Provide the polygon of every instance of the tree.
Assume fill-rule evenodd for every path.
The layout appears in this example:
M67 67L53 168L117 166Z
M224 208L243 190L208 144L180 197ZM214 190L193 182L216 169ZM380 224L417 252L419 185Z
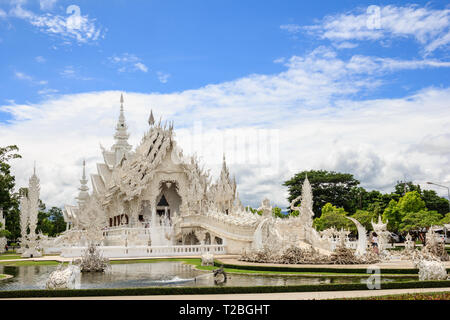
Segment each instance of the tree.
M378 218L378 214L374 212L365 210L357 210L355 214L351 216L353 218L357 220L369 231L373 229L371 222L374 221L376 222Z
M3 228L3 224L1 222L0 224L0 238L5 237L10 237L11 235L11 234L8 230L4 229L1 228Z
M52 223L52 231L49 235L54 237L58 235L66 230L66 223L64 219L63 214L61 209L57 207L53 207L48 211L49 215L49 219Z
M281 218L284 218L288 216L288 215L283 214L281 208L277 207L273 207L272 210L272 212L273 216Z
M423 190L421 196L425 203L428 210L432 210L436 211L442 215L443 216L449 213L449 200L446 199L437 195L436 191L432 190Z
M392 231L406 231L407 226L417 225L435 221L435 213L439 215L438 222L443 217L435 211L429 211L428 210L425 203L422 199L419 191L415 190L416 191L409 191L396 202L395 200L391 200L388 206L383 213L383 218L384 220L388 219L388 229ZM430 217L425 216L428 211L430 215ZM420 223L416 220L420 218Z
M446 224L450 224L450 213L448 213L444 216L445 217L441 219L440 224L441 225Z
M319 231L322 231L329 228L334 227L338 229L344 228L345 229L352 229L356 230L356 228L350 220L346 218L347 214L343 208L338 208L334 206L330 203L326 203L322 208L322 213L320 217L315 218L313 223L315 228Z
M0 147L0 206L3 210L6 220L6 224L5 228L10 232L9 237L11 239L15 239L20 236L19 217L19 207L18 194L12 193L15 186L15 178L11 173L8 161L22 157L16 153L18 151L18 147L14 145L4 147Z
M319 217L321 213L321 209L325 204L330 203L347 211L354 212L353 208L354 204L350 190L359 185L359 181L354 178L352 174L338 173L333 171L317 170L311 170L309 171L303 171L294 175L294 177L289 180L285 181L283 185L288 187L289 197L288 196L289 203L301 195L303 182L306 176L307 175L313 191L314 204L313 205L313 210L315 217Z
M390 194L392 198L398 201L400 197L404 195L406 190L406 192L417 191L425 203L427 210L433 210L439 212L443 216L449 212L449 200L443 197L438 196L435 190L421 190L421 187L418 185L414 185L412 181L408 182L397 182L394 193Z
M424 209L417 212L410 212L406 213L402 220L400 224L400 231L404 232L415 231L421 231L428 228L432 226L441 224L441 220L442 216L436 211L431 211Z
M398 202L392 199L389 203L388 207L384 210L382 217L384 221L388 220L388 223L387 228L392 231L398 231L401 222L403 217L403 213L399 210L398 206Z

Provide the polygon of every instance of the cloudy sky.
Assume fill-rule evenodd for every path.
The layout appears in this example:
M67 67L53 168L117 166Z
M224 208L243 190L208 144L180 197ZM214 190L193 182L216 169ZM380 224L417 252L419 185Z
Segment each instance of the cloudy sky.
M86 159L88 171L95 172L95 164L101 160L100 144L109 148L113 142L114 126L118 118L120 93L124 93L126 117L130 133L130 143L137 145L148 126L147 119L151 108L158 119L174 121L178 141L185 154L196 153L216 179L224 151L231 173L235 175L243 204L257 206L265 196L278 206L287 206L287 190L281 184L297 172L314 168L352 173L368 189L390 192L397 180L411 180L428 188L427 181L450 185L450 55L450 7L446 1L410 2L383 2L375 7L372 2L334 1L126 1L0 0L0 145L18 144L23 158L12 163L18 187L26 185L35 161L41 184L41 197L49 207L74 202L79 184L82 160ZM436 188L440 194L445 195L447 190Z

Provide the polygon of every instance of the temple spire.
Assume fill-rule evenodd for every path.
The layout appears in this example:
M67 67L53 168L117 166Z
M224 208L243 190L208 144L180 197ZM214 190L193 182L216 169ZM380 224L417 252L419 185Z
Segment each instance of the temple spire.
M152 110L151 111L150 115L148 121L148 122L150 126L153 126L155 122Z
M79 189L80 191L78 197L76 198L78 201L79 206L80 206L87 201L89 197L89 193L88 192L89 188L87 185L88 180L86 178L85 164L85 160L83 160L83 164L82 177L80 180L81 185Z
M116 142L113 146L114 151L115 150L120 150L127 151L131 150L132 146L127 142L129 135L126 128L128 128L125 121L124 111L123 102L124 104L123 94L121 94L120 101L120 112L118 121L116 127L116 131L114 137L116 141Z

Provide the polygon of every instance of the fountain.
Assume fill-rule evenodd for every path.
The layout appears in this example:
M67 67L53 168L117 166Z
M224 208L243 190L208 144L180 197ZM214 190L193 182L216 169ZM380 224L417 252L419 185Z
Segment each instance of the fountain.
M156 214L156 210L157 209L153 208L149 227L151 243L151 246L168 246L172 245L173 226L168 216L168 211L166 206L164 215L160 217Z

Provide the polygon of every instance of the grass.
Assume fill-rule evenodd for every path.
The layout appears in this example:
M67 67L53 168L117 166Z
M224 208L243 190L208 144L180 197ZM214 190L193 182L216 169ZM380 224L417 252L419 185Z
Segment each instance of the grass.
M27 266L46 265L58 265L61 263L57 261L48 260L50 261L0 261L0 265L11 266Z
M393 295L377 296L364 298L360 298L344 299L345 300L450 300L450 292L432 292L430 293L421 293L401 294Z
M19 255L15 254L1 254L0 256L0 260L8 260L17 259L21 259L23 258Z

